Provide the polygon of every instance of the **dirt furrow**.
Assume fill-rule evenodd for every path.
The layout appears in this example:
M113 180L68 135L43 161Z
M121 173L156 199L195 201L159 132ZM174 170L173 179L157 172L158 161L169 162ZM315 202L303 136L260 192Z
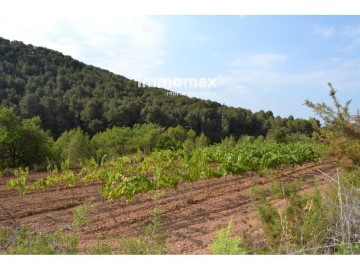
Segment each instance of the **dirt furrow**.
M318 169L330 174L335 173L337 167L332 163L327 162L322 164L306 164L293 170L287 168L282 171L273 173L271 177L261 177L249 174L238 177L223 177L219 179L209 179L191 183L180 183L178 190L163 190L159 200L154 200L152 193L136 195L133 201L127 203L124 198L114 201L105 201L99 194L100 184L81 184L74 188L70 189L61 184L51 187L46 191L32 191L20 198L16 190L9 190L5 187L9 177L0 178L0 222L0 226L12 226L16 223L26 224L33 229L52 230L66 226L71 227L73 209L84 203L92 204L91 225L73 233L80 235L80 250L84 252L97 241L97 237L101 234L108 243L118 243L118 238L138 236L143 230L143 225L149 222L152 210L156 207L161 210L161 224L169 233L167 244L168 251L173 254L206 254L211 252L210 245L214 238L215 231L226 226L231 219L236 235L245 235L257 242L263 241L262 231L254 207L255 198L252 194L252 189L255 185L268 186L271 182L270 178L285 181L290 181L296 178L301 178L305 183L304 190L313 188L312 180L319 177ZM38 177L46 177L46 173L32 174L31 178L33 182ZM283 201L279 200L273 203L281 205ZM319 180L319 186L326 184Z

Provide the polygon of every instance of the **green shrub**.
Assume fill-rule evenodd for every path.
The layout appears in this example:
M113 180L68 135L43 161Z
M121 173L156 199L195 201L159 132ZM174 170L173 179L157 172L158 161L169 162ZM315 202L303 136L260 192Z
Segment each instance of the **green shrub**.
M16 115L13 108L0 108L0 169L23 167L27 166L31 168L37 165L44 164L47 158L52 156L51 148L53 144L53 141L49 133L44 131L41 127L41 121L39 117L34 117L30 119L22 119Z
M160 219L160 211L157 209L155 209L152 214L152 219L150 223L145 226L144 233L138 237L134 238L121 238L121 247L119 251L120 254L137 255L147 255L151 254L158 255L167 253L166 242L165 242L167 234L168 233L161 228Z
M337 250L335 253L337 255L347 255L356 254L360 254L360 244L353 244L351 245L338 245Z
M97 244L90 249L89 254L94 255L108 255L112 254L111 248L108 244L104 243L97 242Z
M317 135L318 139L328 144L329 148L328 155L339 163L343 168L350 168L357 165L360 165L360 115L351 115L349 106L352 100L347 101L345 104L341 104L336 95L336 91L333 87L331 83L328 83L330 89L329 94L332 100L333 105L331 106L324 103L318 103L316 104L308 100L304 103L313 110L318 115L322 118L324 124Z
M216 236L214 241L212 242L211 246L212 250L212 254L217 255L231 255L248 254L248 250L245 247L241 238L235 238L231 236L232 232L232 222L230 221L226 228L227 229L223 229L216 232Z
M276 208L265 198L260 200L257 204L258 213L270 249L272 253L288 254L291 253L310 253L323 252L317 249L326 244L328 233L327 227L328 225L326 218L326 210L319 192L317 189L312 194L299 195L300 185L295 182L279 186L278 184L271 188L272 194L275 198L286 198L288 202L286 206L280 210Z
M76 228L80 228L85 226L89 226L91 223L90 214L92 210L92 209L91 205L87 204L83 204L74 209L73 214L73 226Z
M23 226L18 230L7 227L0 228L0 247L1 253L8 254L24 254L22 255L31 254L39 254L43 255L52 254L77 254L78 252L77 246L79 239L75 236L67 234L59 230L51 233L43 232L34 232L25 226Z
M283 199L288 198L293 194L297 193L300 189L300 181L280 181L278 180L272 185L270 189L271 193L275 198L279 199Z
M58 162L69 160L71 166L77 166L86 160L94 156L94 150L90 142L89 136L83 132L80 128L79 128L68 131L65 131L56 141L54 144L53 151L55 153L58 155L56 158Z
M356 249L360 242L360 203L359 174L360 170L358 165L353 171L339 174L335 177L326 174L326 179L330 181L331 186L327 190L325 194L327 205L327 221L330 229L329 244L339 243L335 250L338 254L358 253L357 249Z

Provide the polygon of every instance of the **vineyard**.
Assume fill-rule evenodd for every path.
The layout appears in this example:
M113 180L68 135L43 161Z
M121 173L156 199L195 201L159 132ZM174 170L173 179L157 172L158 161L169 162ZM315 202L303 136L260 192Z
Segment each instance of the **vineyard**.
M139 155L133 160L126 157L108 161L105 156L99 164L93 159L89 160L80 168L70 168L69 163L64 161L59 168L52 166L45 172L36 173L25 169L16 169L16 177L2 177L0 188L2 201L7 203L0 203L0 226L15 227L26 225L32 229L50 231L61 230L79 237L79 253L86 253L93 247L103 242L115 249L121 237L138 237L151 218L152 211L157 208L161 215L161 224L167 233L166 244L167 252L173 254L209 254L215 231L225 227L231 219L235 230L260 245L265 240L253 202L257 201L253 194L253 187L268 187L274 179L289 181L300 177L304 184L302 189L311 190L313 186L312 181L319 173L318 169L331 174L335 173L336 167L333 163L321 161L322 146L302 143L286 144L262 143L264 144L244 143L231 147L218 145L187 151L156 151L145 157ZM91 208L90 223L84 228L76 229L76 224L72 221L73 213L82 206ZM281 200L275 200L274 204L280 207L285 203ZM320 181L319 186L327 184Z
M86 161L81 170L76 174L69 166L69 161L61 163L60 170L56 167L48 166L49 174L46 178L39 178L35 183L27 184L27 179L29 172L28 168L24 169L19 168L15 172L16 178L11 180L6 184L10 188L17 188L20 195L24 195L28 190L47 189L54 183L64 182L70 189L81 183L88 184L99 183L101 187L101 194L106 199L118 199L124 196L129 202L137 193L148 192L154 190L171 188L176 189L180 183L193 182L204 179L219 178L225 176L240 176L246 173L256 173L262 177L269 171L280 168L284 165L289 165L293 168L297 165L302 165L306 162L314 162L320 157L321 147L302 143L283 144L269 143L262 144L244 143L234 147L224 146L214 146L196 149L192 152L184 150L172 151L168 150L162 151L156 151L144 158L140 155L133 161L127 157L121 157L107 161L105 156L99 164L93 159Z
M161 212L161 223L164 229L169 232L166 243L168 254L211 254L210 244L214 239L214 235L216 230L226 227L227 223L232 219L234 231L251 239L253 243L262 243L265 239L253 204L255 199L252 194L252 189L256 186L266 186L270 183L270 179L266 177L261 178L256 175L245 174L240 177L227 176L215 179L200 180L191 184L187 183L179 184L178 190L165 190L156 204L151 193L144 193L138 194L128 203L124 197L117 200L105 200L101 195L101 187L99 183L90 184L78 183L74 188L68 188L65 183L55 183L46 190L28 190L23 196L19 196L17 190L7 188L6 184L10 178L6 177L0 178L1 184L0 226L26 225L33 230L53 231L58 229L63 230L67 233L75 233L80 237L79 246L79 253L85 253L98 242L106 243L115 248L122 237L136 237L142 233L143 227L151 218L152 209L156 206ZM318 165L309 163L297 167L293 171L290 167L276 175L278 180L288 181L304 175L303 182L309 190L312 186L312 179L320 176L318 169L328 173L336 173L336 166L331 163L322 163ZM75 209L83 204L91 204L92 212L90 216L92 224L78 231L74 231L72 216ZM36 182L39 177L46 178L47 173L36 173L30 172L27 180L31 183ZM281 207L284 201L274 201L275 205ZM320 181L320 186L325 185L326 181Z

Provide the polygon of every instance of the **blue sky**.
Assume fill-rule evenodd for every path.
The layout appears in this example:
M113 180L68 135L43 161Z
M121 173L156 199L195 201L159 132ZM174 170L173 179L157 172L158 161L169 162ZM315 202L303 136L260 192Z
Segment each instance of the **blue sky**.
M306 98L316 102L329 101L327 83L332 82L341 100L353 99L351 106L353 114L360 106L360 16L136 16L123 14L119 16L89 16L82 14L75 16L54 13L30 18L24 13L21 19L5 15L0 18L0 36L12 40L19 40L38 46L42 46L57 50L89 64L101 67L133 79L141 80L167 78L192 78L196 79L207 78L216 79L216 88L177 88L171 90L200 95L205 91L212 92L210 99L230 106L247 108L256 111L263 109L273 111L275 115L302 117L309 117L314 115L303 103Z

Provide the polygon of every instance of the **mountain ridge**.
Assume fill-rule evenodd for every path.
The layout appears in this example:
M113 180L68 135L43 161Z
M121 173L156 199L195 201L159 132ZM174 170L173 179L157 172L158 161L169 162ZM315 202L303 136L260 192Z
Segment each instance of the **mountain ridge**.
M192 129L198 134L204 132L214 143L232 134L236 139L243 135L257 136L261 135L265 136L271 128L282 126L289 128L289 120L297 127L290 132L300 132L310 135L312 131L313 120L295 119L291 116L287 118L274 117L272 112L261 111L254 113L248 109L231 107L212 101L178 95L168 95L169 90L153 87L139 87L137 82L107 70L86 64L60 52L43 47L27 45L20 41L11 41L0 37L0 107L14 107L17 114L25 118L41 116L43 128L51 131L52 135L56 138L64 131L79 127L91 135L114 126L132 126L137 123L154 123L166 127L173 127L180 125L188 129Z

